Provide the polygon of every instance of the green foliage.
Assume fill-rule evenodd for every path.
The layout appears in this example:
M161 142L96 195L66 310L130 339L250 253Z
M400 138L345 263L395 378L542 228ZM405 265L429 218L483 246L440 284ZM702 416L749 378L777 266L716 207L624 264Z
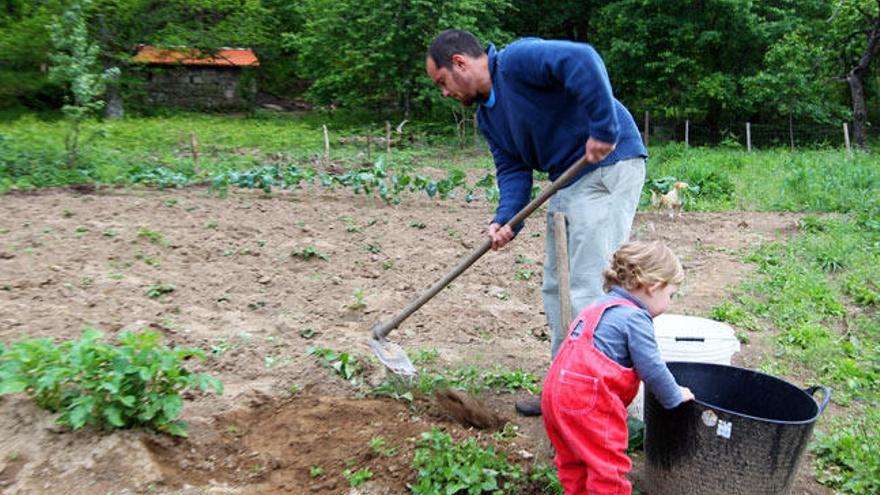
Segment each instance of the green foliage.
M173 435L186 436L186 424L178 419L182 405L181 391L194 388L205 391L210 388L222 395L222 383L208 375L191 373L182 366L183 361L191 357L205 359L200 350L177 347L171 350L159 343L161 336L158 332L146 331L138 333L126 332L119 337L119 346L100 343L101 332L86 328L81 339L57 345L47 339L31 339L15 343L8 349L0 349L0 394L25 392L41 407L60 414L57 423L78 429L88 424L114 428L144 426Z
M99 98L104 94L106 81L119 78L119 69L109 69L101 73L98 68L99 46L90 40L84 10L90 6L90 0L76 0L59 19L49 27L54 50L49 56L51 64L50 79L54 82L67 88L71 93L62 109L71 124L65 140L67 155L67 164L70 169L75 168L80 146L79 138L81 122L104 107L104 102Z
M365 301L365 293L364 289L360 288L356 288L353 292L353 299L352 303L346 306L349 310L354 311L361 311L365 309L367 305Z
M345 352L339 352L326 348L322 348L315 346L311 346L306 349L306 354L314 356L320 360L322 364L334 370L336 374L344 379L353 385L357 385L359 376L363 373L363 366L357 358Z
M175 291L176 287L172 284L164 283L158 283L148 287L146 290L146 295L150 298L158 298L164 295L169 294Z
M833 402L848 408L842 410L843 419L826 426L827 434L818 433L813 448L817 464L817 479L843 493L872 493L877 491L878 469L877 456L870 441L880 410L880 347L877 343L880 323L872 309L854 306L865 303L861 292L852 286L863 287L860 282L876 279L875 267L880 266L880 229L874 229L863 214L856 215L807 216L800 223L801 233L786 245L771 243L764 245L747 259L757 265L759 275L742 286L753 298L744 297L729 305L759 319L759 324L776 330L774 351L760 369L776 374L797 374L804 381L829 385L834 389ZM734 309L725 309L725 314L739 314Z
M875 408L868 411L865 416L855 421L836 420L828 427L829 433L817 432L815 440L811 446L815 456L818 470L817 477L820 482L844 493L863 495L874 494L880 492L880 457L875 440L878 436L878 424L880 424L880 412Z
M161 231L154 230L147 228L139 228L137 232L137 236L147 239L151 243L166 247L170 244L168 242L164 237Z
M409 486L411 492L415 495L455 494L464 493L474 495L485 494L511 494L519 492L518 484L526 477L521 467L507 461L506 456L503 452L496 452L494 446L480 447L474 438L468 438L457 444L449 435L434 427L431 431L422 433L414 457L413 464L418 472L417 482Z
M291 257L296 257L300 258L304 260L317 259L328 261L329 257L312 246L306 246L298 250L291 251Z
M363 468L353 472L349 469L344 470L343 475L346 479L348 479L351 487L355 487L363 485L365 482L373 477L373 473L367 468Z
M432 102L437 105L440 95L424 72L424 53L431 39L441 30L452 26L473 31L489 40L505 37L499 29L499 19L509 5L505 0L484 1L458 0L440 3L421 2L401 3L388 0L353 1L345 0L328 3L322 0L304 0L297 5L303 24L299 31L281 34L286 47L297 53L302 76L312 81L308 94L313 101L323 104L381 109L389 106L406 110L423 108ZM441 107L447 110L457 105L447 104Z

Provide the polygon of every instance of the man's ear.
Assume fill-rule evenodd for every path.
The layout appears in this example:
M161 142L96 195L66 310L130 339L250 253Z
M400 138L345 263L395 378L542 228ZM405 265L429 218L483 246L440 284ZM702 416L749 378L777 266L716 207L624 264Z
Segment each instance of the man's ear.
M468 59L462 54L453 54L451 60L452 60L453 68L457 67L461 69L466 68L469 63Z

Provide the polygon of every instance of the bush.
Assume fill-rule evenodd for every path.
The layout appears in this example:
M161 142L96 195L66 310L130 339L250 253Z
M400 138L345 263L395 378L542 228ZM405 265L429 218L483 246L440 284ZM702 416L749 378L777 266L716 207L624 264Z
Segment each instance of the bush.
M81 339L56 345L48 339L31 339L13 344L9 349L0 348L0 394L25 392L43 408L60 414L56 422L77 429L89 424L113 428L144 426L173 435L186 436L186 424L178 418L182 405L181 391L195 387L203 391L210 388L222 395L222 383L209 375L191 373L181 366L183 361L193 356L204 360L204 354L196 349L176 348L172 350L159 344L160 333L149 331L139 333L125 332L120 337L118 347L97 341L103 334L87 327Z

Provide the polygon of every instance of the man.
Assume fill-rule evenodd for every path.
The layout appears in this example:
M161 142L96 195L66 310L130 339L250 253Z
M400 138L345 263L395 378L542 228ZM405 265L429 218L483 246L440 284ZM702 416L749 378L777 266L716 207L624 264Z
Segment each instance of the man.
M614 98L604 64L594 49L587 44L529 38L520 40L497 52L491 43L485 51L472 33L456 30L445 30L431 43L426 59L427 73L446 97L452 97L466 105L477 103L479 126L488 143L494 159L500 198L496 213L488 229L493 251L500 249L516 235L506 224L530 199L534 170L545 171L553 181L585 154L590 165L553 196L549 203L542 293L551 336L551 358L555 355L567 333L561 322L552 215L558 211L567 215L572 314L577 314L602 293L602 273L611 254L628 238L644 181L646 151L635 123L626 108ZM540 397L517 402L516 409L523 415L540 415Z

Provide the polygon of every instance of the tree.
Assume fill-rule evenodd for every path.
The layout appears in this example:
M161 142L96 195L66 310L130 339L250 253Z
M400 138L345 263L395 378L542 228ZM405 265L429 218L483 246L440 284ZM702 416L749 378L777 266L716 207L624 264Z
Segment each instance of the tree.
M118 77L118 71L100 71L98 65L99 47L89 39L84 11L89 6L89 0L74 2L68 10L50 26L51 38L54 50L49 56L51 64L49 78L65 87L69 92L62 110L71 124L65 139L68 168L75 169L79 148L80 125L83 121L101 109L104 103L100 98L104 91L106 81Z
M758 72L768 42L758 28L758 16L752 8L752 3L739 0L707 0L699 2L684 0L668 0L661 2L648 2L641 0L617 0L603 7L595 23L596 35L590 42L597 46L606 63L615 91L631 109L643 108L671 117L705 119L711 124L745 111L740 78Z
M831 79L822 77L823 72L827 72L827 59L821 46L811 42L797 31L788 34L770 47L765 56L763 69L756 75L744 79L743 83L748 98L761 113L774 112L788 117L789 125L789 136L793 148L793 119L829 123L842 114L844 109L837 101L829 84Z
M854 143L866 150L867 111L865 81L868 76L872 61L880 54L880 0L857 0L849 2L841 0L835 12L829 20L833 48L838 52L842 73L839 77L848 84L851 96Z
M284 34L288 46L296 52L300 75L312 81L308 94L315 102L353 107L400 110L407 116L418 105L420 110L436 107L439 100L438 93L425 73L424 62L427 45L440 30L448 28L471 30L484 41L502 42L510 38L499 29L499 17L508 4L506 0L454 0L447 2L434 2L426 0L341 0L330 2L323 0L305 0L300 3L303 25L301 31Z

